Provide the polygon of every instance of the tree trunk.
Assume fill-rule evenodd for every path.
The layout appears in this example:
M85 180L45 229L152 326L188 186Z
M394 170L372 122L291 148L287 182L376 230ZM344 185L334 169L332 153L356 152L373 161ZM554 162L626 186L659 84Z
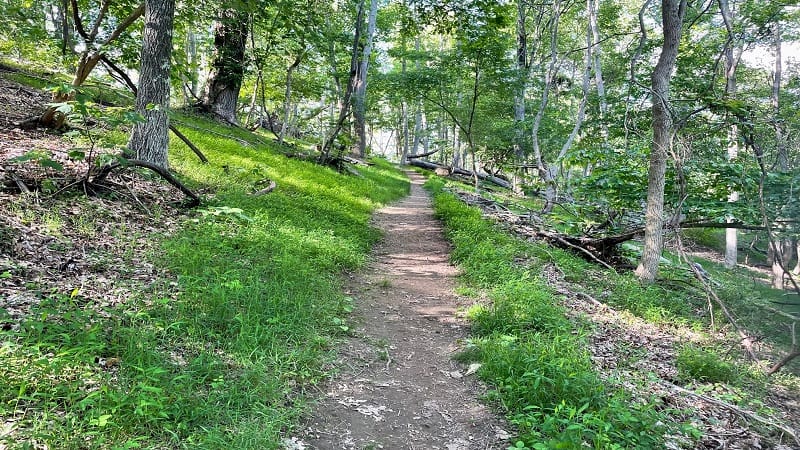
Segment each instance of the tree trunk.
M512 180L513 191L518 194L522 193L521 186L524 174L523 162L525 158L525 118L526 112L525 97L527 89L527 73L528 69L527 56L526 5L525 0L517 0L517 17L516 28L517 40L516 57L517 83L514 94L514 138L513 142L514 160L516 167Z
M584 71L582 79L582 94L575 123L572 131L563 145L555 161L560 173L561 163L566 156L579 132L585 118L585 112L588 101L588 95L591 77L593 38L592 29L590 25L587 28L586 45L587 43L584 64ZM591 0L587 0L587 8L591 8Z
M248 17L247 13L231 9L225 8L220 11L220 16L214 24L214 53L212 67L207 83L202 104L207 109L232 125L237 123L236 113L239 95L244 75L244 64L246 41L248 30Z
M597 12L598 5L596 0L588 0L587 4L588 10L590 31L592 35L592 43L593 65L596 87L599 100L600 112L599 118L604 147L609 148L609 129L606 121L608 116L608 105L602 71L600 40Z
M190 79L190 91L192 98L196 98L198 95L198 77L199 79L198 68L199 65L197 51L197 36L193 29L189 29L187 32L187 53L191 78Z
M734 99L737 95L736 73L741 50L738 50L738 55L734 54L735 40L733 18L729 7L728 0L719 0L720 7L728 37L724 51L725 61L724 67L726 84L725 89L725 98ZM724 265L728 268L734 268L738 262L738 230L734 228L727 228L726 233L726 239ZM738 128L734 120L728 130L727 158L730 162L737 158L739 150L738 143ZM729 194L728 201L733 203L739 200L739 193L733 190ZM729 215L727 222L736 222L735 217Z
M72 39L72 25L71 25L68 13L69 7L69 0L61 0L59 10L59 17L61 48L61 52L62 56L67 56L68 50L71 54L74 50Z
M796 264L792 272L795 275L800 275L800 240L797 240L795 244L795 250Z
M645 232L642 256L636 271L637 276L644 282L653 282L657 274L659 261L663 250L663 219L665 176L668 152L672 144L673 126L669 108L669 89L672 72L676 62L686 7L686 0L662 0L662 17L664 40L660 56L652 75L653 142L649 159L648 190L645 218Z
M782 32L780 23L776 22L773 26L775 57L775 62L773 76L772 96L773 120L775 132L776 146L776 165L778 170L786 173L789 169L789 161L787 147L785 138L783 124L780 118L780 95L782 80Z
M284 100L284 115L278 137L278 142L283 143L285 136L288 131L290 116L292 109L291 101L292 83L292 78L294 70L298 67L305 55L305 51L303 51L299 54L298 54L292 64L287 69L287 71Z
M770 251L772 258L771 268L772 270L772 287L776 289L784 289L784 278L788 271L789 265L796 248L791 239L779 237L775 237L772 241Z
M545 184L545 204L543 208L543 213L549 213L555 205L557 193L555 183L554 170L548 166L543 157L540 146L539 131L543 117L549 101L550 89L557 71L558 55L557 48L559 19L560 21L561 5L560 0L555 0L552 5L552 10L553 14L552 18L550 38L550 62L545 77L543 90L540 104L532 126L532 139L533 151L539 177Z
M371 0L367 28L366 43L363 50L356 80L354 104L354 116L357 142L356 143L358 155L362 158L366 156L366 100L367 78L369 64L375 32L378 6L378 0Z
M339 116L325 140L320 157L320 161L324 162L329 159L330 152L341 129L349 113L351 105L351 98L355 87L355 83L359 66L358 61L359 53L358 51L363 22L365 0L360 0L358 4L353 43L351 53L351 60L349 78L344 94L339 112Z
M97 37L109 6L108 1L103 2L90 31L84 28L81 18L77 0L70 0L70 6L76 31L81 36L85 50L81 53L78 64L72 83L72 87L78 87L82 85L99 62L104 56L109 44L119 38L123 32L137 20L144 13L145 7L143 3L139 5L121 22L115 28L108 37L101 42L97 42ZM39 123L45 127L58 128L64 124L65 117L57 111L55 106L50 106L39 119ZM53 96L53 103L60 103L70 100L73 94L60 91Z
M146 122L134 124L128 146L136 155L136 159L145 161L166 169L168 166L167 153L169 122L167 111L169 106L170 68L175 0L146 0L145 25L143 34L139 86L136 98L136 110L145 117Z

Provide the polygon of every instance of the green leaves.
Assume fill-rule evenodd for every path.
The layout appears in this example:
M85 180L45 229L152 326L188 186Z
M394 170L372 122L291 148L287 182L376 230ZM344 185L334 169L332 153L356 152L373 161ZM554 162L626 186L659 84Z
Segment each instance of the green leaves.
M32 150L20 156L10 159L11 162L21 163L28 162L35 162L41 167L58 171L63 171L64 168L62 164L55 160L49 152L44 150Z

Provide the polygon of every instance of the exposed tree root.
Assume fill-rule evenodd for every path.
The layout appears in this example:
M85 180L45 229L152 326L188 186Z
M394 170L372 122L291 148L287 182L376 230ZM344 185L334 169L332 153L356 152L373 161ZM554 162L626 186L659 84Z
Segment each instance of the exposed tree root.
M193 207L199 205L200 201L200 197L187 187L176 178L166 169L152 163L146 161L134 159L125 159L124 162L116 161L103 167L100 171L92 180L93 184L101 182L113 171L121 168L134 166L146 168L156 173L187 196L191 200L186 203L185 207Z

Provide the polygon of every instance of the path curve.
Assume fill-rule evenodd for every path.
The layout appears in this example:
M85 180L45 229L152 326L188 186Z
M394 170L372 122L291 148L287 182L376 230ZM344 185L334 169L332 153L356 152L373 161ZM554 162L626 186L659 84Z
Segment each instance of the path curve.
M354 336L343 346L337 365L342 372L329 383L325 396L315 408L302 437L294 440L299 448L326 450L361 449L386 449L467 450L508 448L506 425L477 399L486 391L463 366L452 359L462 346L468 331L467 324L455 315L457 310L469 304L453 294L457 271L448 261L450 247L443 237L441 226L433 215L430 197L422 187L424 177L410 171L411 194L403 200L377 212L373 224L384 231L384 239L375 247L373 260L367 269L355 275L349 284L350 294L356 299L354 316L358 324Z

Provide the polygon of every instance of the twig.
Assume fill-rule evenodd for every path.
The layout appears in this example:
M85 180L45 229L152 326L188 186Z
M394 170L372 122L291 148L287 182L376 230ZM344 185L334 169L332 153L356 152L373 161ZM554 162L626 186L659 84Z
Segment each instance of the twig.
M9 175L12 180L13 180L20 190L24 193L30 193L31 191L19 175L17 175L14 171L10 169L5 170Z
M800 446L800 440L794 431L788 427L761 416L753 412L745 410L739 407L718 399L713 398L706 395L697 393L663 380L661 384L678 392L698 398L706 402L714 404L725 408L743 417L751 419L766 425L780 430L792 437L795 442Z
M687 265L706 293L719 307L729 322L734 328L740 336L742 345L750 358L754 361L759 361L752 347L752 337L747 335L739 325L733 315L728 309L725 303L719 297L695 264L690 261L685 251L680 234L679 232L676 236L677 240L677 249L679 256ZM713 319L713 314L710 315Z

